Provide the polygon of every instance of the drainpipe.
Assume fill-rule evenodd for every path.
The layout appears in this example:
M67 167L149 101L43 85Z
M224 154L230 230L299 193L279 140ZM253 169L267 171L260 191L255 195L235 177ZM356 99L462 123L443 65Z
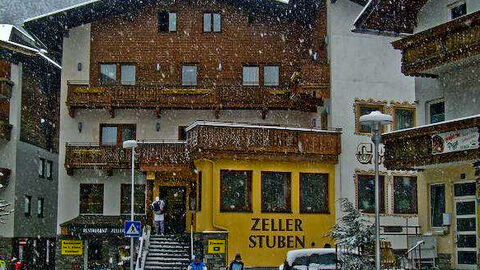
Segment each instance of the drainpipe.
M214 182L213 177L214 172L213 169L214 162L212 160L206 159L201 159L204 161L210 162L211 166L212 180L212 224L214 228L217 228L226 231L228 231L228 229L216 224L215 218L216 214L215 212L216 200L216 195Z

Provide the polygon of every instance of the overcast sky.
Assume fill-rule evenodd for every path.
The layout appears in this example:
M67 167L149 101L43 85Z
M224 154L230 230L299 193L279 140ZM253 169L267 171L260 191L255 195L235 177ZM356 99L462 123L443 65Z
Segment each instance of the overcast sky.
M87 1L88 0L0 0L0 23L5 24L14 24L20 26L25 19L40 15L49 12L64 8L75 4L80 3Z

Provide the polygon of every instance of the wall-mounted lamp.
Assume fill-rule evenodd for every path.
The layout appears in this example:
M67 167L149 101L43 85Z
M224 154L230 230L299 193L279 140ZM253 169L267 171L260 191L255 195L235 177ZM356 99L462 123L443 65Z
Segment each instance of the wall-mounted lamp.
M82 70L82 63L79 62L77 65L77 70L80 71Z
M83 124L82 122L78 122L78 130L80 134L82 132Z
M221 72L223 69L222 63L220 59L219 61L217 69L217 71Z
M157 60L156 67L156 71L159 72L161 71L161 63L158 61Z
M159 122L158 121L155 125L155 129L158 133L160 130L161 126Z

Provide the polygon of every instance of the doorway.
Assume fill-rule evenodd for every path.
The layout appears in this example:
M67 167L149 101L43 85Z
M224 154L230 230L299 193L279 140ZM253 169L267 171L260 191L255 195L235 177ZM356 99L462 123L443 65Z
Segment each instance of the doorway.
M477 269L477 216L475 192L476 188L476 183L469 183L455 184L454 187L455 199L454 204L455 218L455 222L457 234L456 245L456 257L457 269L463 269L467 270L472 269Z
M186 188L178 186L159 186L159 192L160 198L162 198L165 202L166 211L165 216L165 234L181 234L185 233L186 223Z

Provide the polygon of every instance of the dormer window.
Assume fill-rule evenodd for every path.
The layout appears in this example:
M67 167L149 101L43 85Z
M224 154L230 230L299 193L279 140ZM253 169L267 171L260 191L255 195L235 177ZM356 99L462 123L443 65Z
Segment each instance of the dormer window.
M161 11L158 15L158 31L161 32L176 32L176 24L177 16L175 12L163 11Z
M465 2L464 1L460 1L451 6L450 7L451 18L452 20L465 15L467 14L467 7Z
M220 13L204 13L203 16L203 26L204 32L220 32L221 30L221 17Z

